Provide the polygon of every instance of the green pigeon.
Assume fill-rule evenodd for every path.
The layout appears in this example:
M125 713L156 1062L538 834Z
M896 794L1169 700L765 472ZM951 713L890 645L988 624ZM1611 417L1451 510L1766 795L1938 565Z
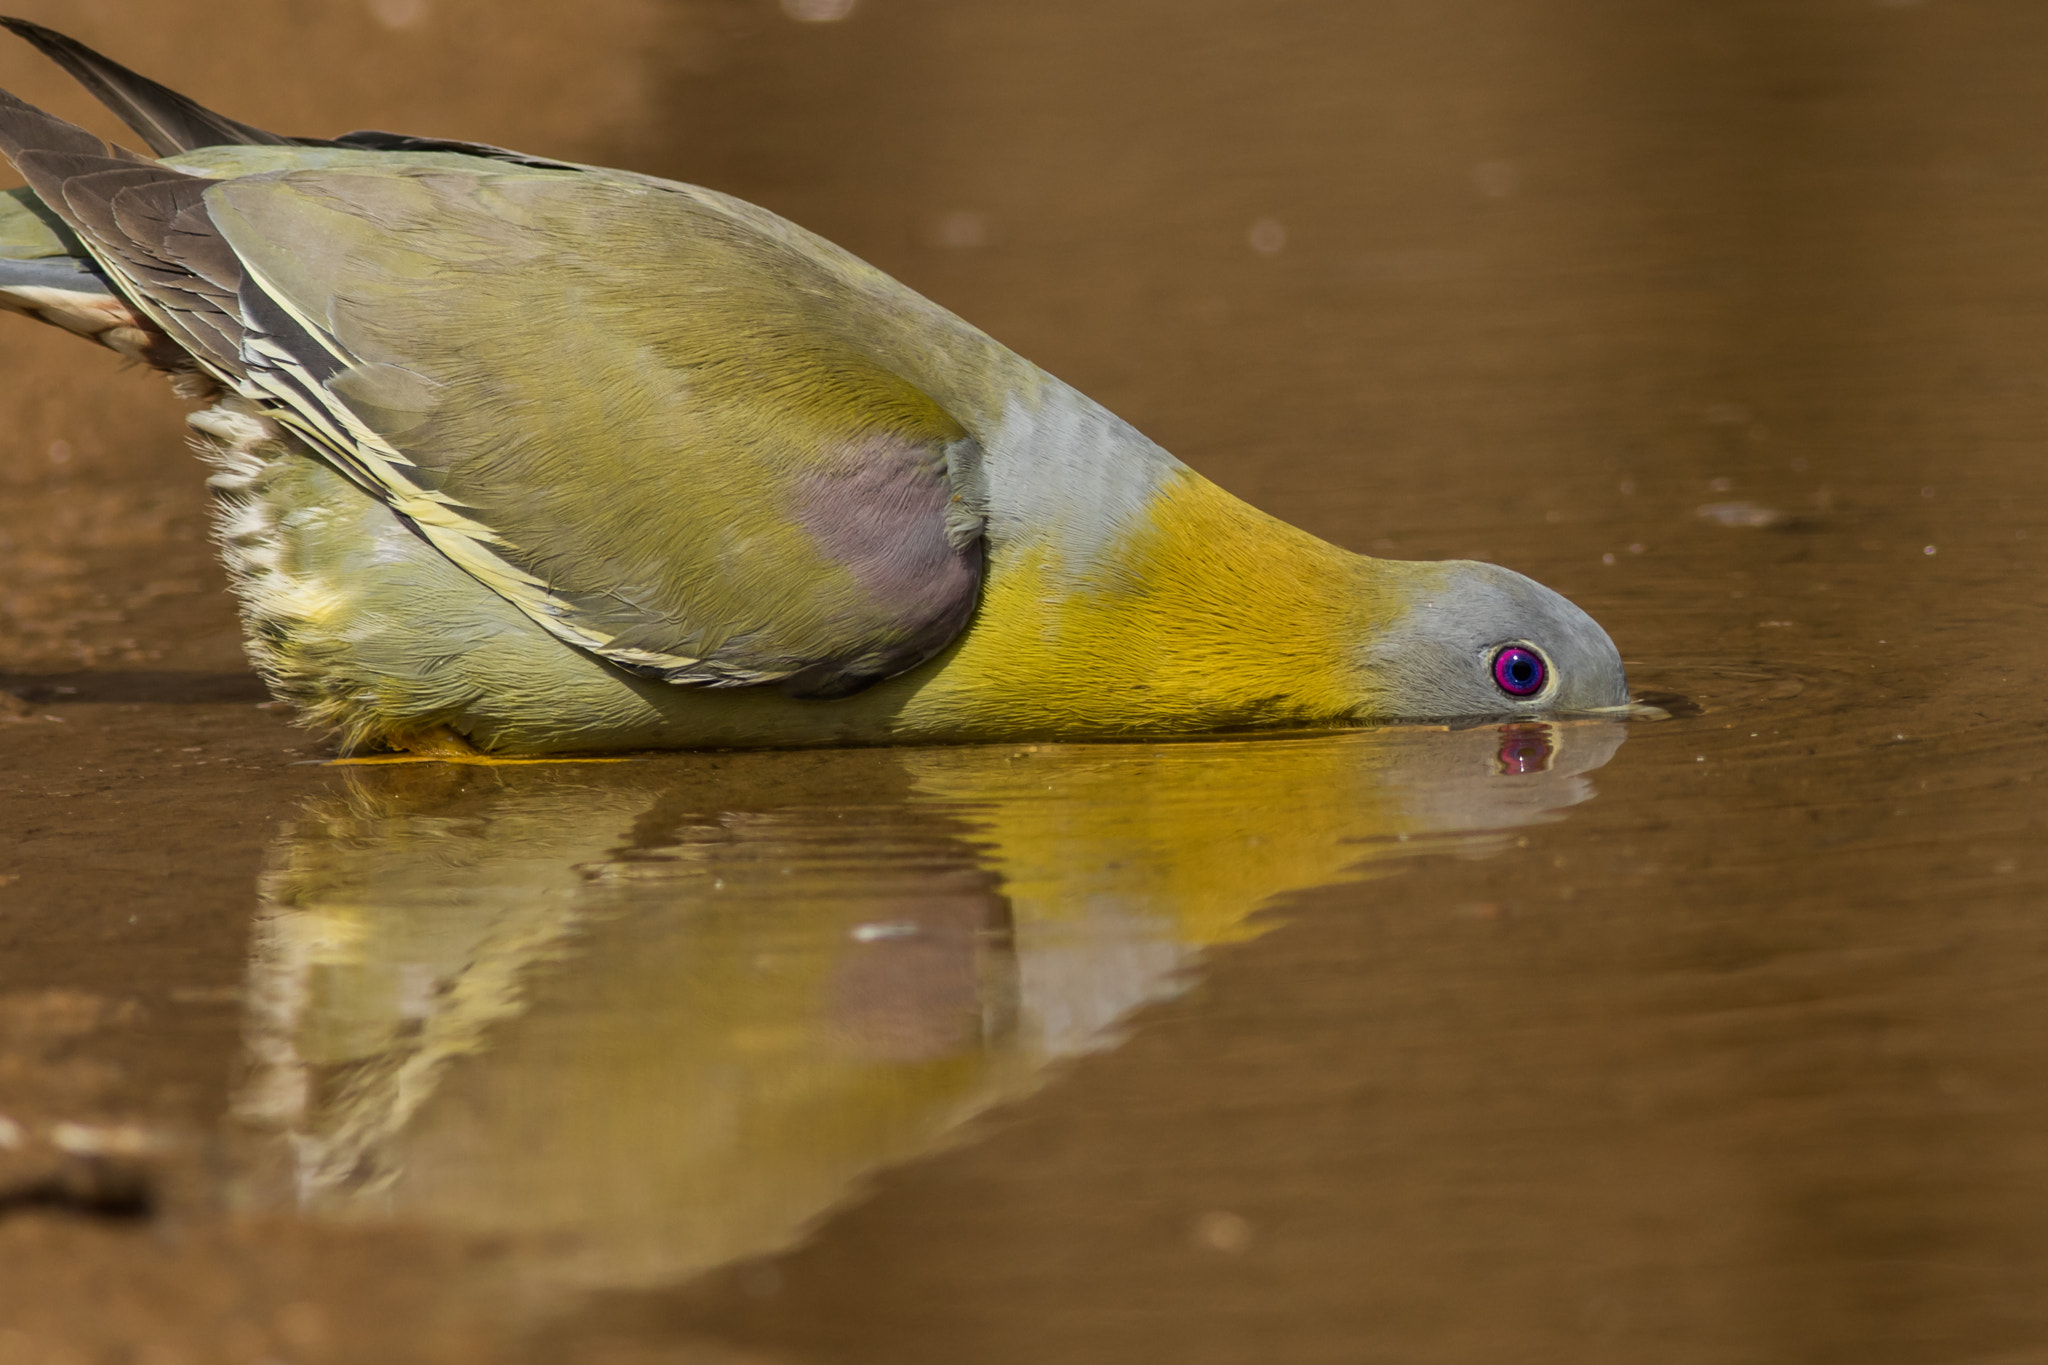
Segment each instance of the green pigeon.
M351 752L527 754L628 749L1102 737L1603 711L1628 704L1624 667L1607 633L1568 599L1489 563L1380 561L1335 548L1222 492L1096 403L859 259L763 209L696 186L461 142L361 130L332 140L281 137L218 115L47 28L4 19L106 103L156 154L145 158L0 92L0 147L28 184L0 200L0 302L161 369L193 401L250 656L271 689Z

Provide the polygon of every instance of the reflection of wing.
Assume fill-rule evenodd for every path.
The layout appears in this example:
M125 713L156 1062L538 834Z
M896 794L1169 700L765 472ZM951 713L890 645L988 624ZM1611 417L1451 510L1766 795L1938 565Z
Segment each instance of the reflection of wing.
M464 1228L544 1238L563 1276L606 1283L658 1279L784 1244L877 1164L925 1150L966 1117L1012 1091L1014 995L1006 906L955 822L932 810L905 812L892 756L870 753L703 758L595 769L505 771L490 794L394 788L390 772L359 776L356 792L303 818L279 849L252 965L251 1076L237 1106L246 1123L278 1135L295 1168L288 1196L313 1211L345 1216L396 1212ZM826 803L847 788L874 793L873 812ZM722 782L719 767L760 772L768 781ZM823 764L823 778L791 784L790 773Z
M1500 831L1585 799L1583 772L1606 761L1622 731L1612 726L1334 734L1293 741L705 755L599 768L500 770L486 792L386 769L298 824L279 849L252 967L251 1048L258 1066L240 1105L249 1121L285 1139L303 1204L333 1214L385 1213L513 1236L564 1281L649 1283L786 1245L879 1166L931 1149L973 1114L1030 1090L1050 1059L1101 1043L1106 1027L1175 987L1203 948L1259 931L1246 920L1279 893L1357 876L1417 848L1490 849Z
M587 907L579 904L579 865L602 854L638 809L637 793L589 793L565 810L545 788L484 802L436 799L437 774L407 775L408 796L366 794L311 812L281 848L261 887L265 908L254 927L248 1032L251 1071L237 1098L237 1116L260 1127L295 1133L299 1161L295 1181L304 1191L381 1190L396 1176L383 1145L404 1128L452 1059L480 1049L489 1026L522 1010L521 976L536 963L561 953Z

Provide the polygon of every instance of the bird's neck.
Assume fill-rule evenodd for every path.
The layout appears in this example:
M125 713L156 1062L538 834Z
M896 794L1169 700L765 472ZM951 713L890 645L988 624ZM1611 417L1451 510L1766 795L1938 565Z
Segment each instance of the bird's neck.
M1362 702L1352 660L1391 609L1364 560L1266 515L1176 464L1152 487L1142 510L1109 539L1081 550L1051 538L995 546L979 620L956 654L911 704L942 705L972 699L980 711L994 698L1017 728L1108 733L1326 723L1356 714Z

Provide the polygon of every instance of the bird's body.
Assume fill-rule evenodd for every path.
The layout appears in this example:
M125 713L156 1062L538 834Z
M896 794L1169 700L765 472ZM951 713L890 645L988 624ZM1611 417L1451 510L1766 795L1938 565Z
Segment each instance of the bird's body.
M1561 597L1493 565L1375 561L1331 546L1231 498L1095 403L872 267L763 209L691 185L377 133L357 145L299 144L225 121L49 32L11 23L81 75L167 157L147 162L14 101L0 106L0 144L31 182L0 208L0 300L176 372L215 401L192 419L218 468L222 542L244 610L252 658L273 688L354 748L417 747L446 734L493 752L1098 736L1609 707L1627 700L1619 661L1602 631ZM1509 646L1542 656L1538 689L1485 685Z

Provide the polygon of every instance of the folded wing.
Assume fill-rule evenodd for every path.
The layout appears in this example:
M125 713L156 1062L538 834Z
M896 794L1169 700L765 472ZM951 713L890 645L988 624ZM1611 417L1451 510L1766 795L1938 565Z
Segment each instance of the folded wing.
M628 176L431 150L325 154L320 167L215 180L144 160L8 97L0 100L0 145L134 305L220 382L273 414L461 566L558 637L622 667L684 685L780 684L799 695L837 696L914 666L944 648L972 616L983 566L979 516L966 487L978 451L958 422L861 346L860 300L821 265L674 188Z

